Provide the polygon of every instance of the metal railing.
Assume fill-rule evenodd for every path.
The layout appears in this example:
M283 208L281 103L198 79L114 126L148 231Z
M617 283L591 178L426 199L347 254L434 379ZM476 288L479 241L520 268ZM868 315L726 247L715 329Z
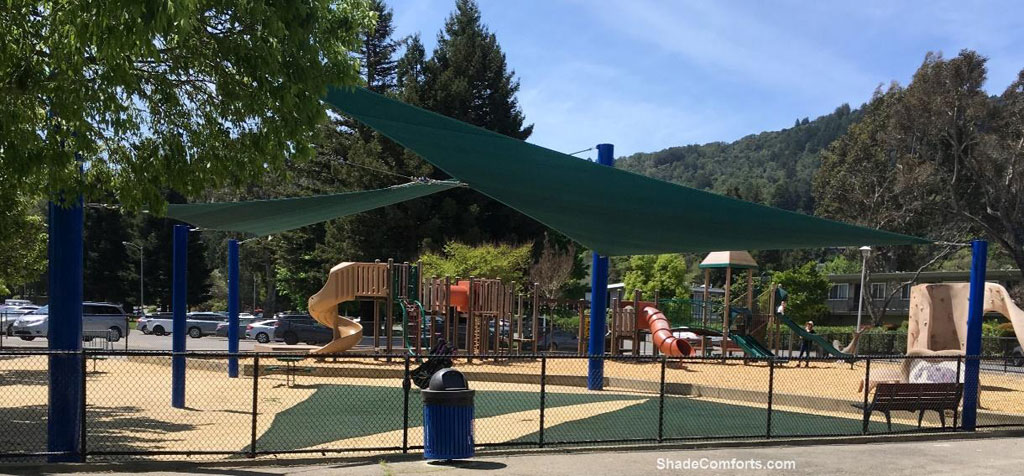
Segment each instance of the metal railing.
M323 455L349 453L404 453L423 450L422 403L412 377L423 359L406 355L335 355L187 352L186 409L171 408L170 365L173 352L120 351L98 348L73 353L33 349L0 351L0 387L6 390L0 405L0 461L38 461L54 454L47 451L48 360L57 357L82 359L81 452L73 456L89 461L134 458L254 458L267 455ZM455 367L465 374L476 391L475 445L480 448L572 446L714 440L756 440L798 437L829 437L960 430L959 403L942 426L937 412L926 413L919 429L916 413L894 412L890 428L880 414L866 411L877 383L934 378L961 381L967 358L926 359L879 356L840 362L825 357L801 361L776 359L605 356L604 391L587 391L588 355L490 355L453 357ZM979 427L1024 427L1024 375L995 371L1003 359L981 358ZM227 359L240 360L240 378L227 377Z

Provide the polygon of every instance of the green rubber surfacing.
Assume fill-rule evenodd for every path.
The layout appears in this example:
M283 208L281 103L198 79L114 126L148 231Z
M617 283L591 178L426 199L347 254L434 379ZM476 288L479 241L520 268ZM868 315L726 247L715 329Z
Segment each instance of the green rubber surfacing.
M272 424L256 441L258 451L285 451L307 448L340 440L393 431L402 429L403 395L400 387L341 385L322 385L307 399L275 415L261 415L260 418L273 418ZM657 396L650 396L602 392L584 393L547 392L545 407L549 410L580 404L638 399L642 402L621 409L548 426L545 430L545 441L551 443L627 439L657 439L659 403ZM704 401L687 397L665 396L664 438L681 438L764 437L766 433L767 408ZM772 416L774 436L843 435L860 435L862 422L859 418L843 418L774 410ZM539 392L497 391L477 391L475 417L479 419L505 414L539 409ZM422 405L418 391L410 393L409 424L411 428L422 426ZM477 444L501 443L507 440L497 438L502 428L483 427L477 422L476 430ZM373 447L401 447L402 441L398 438L373 442ZM512 440L532 444L538 441L539 431ZM873 433L886 432L884 421L873 421L868 430ZM894 431L913 429L910 425L893 424Z

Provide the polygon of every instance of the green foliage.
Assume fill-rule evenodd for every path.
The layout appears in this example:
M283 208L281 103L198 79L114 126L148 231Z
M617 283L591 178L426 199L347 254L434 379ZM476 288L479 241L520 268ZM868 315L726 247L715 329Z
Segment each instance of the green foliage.
M846 131L849 126L859 120L861 113L844 104L831 113L811 121L805 119L793 128L750 135L731 143L716 143L675 147L652 153L639 153L616 161L616 167L664 180L787 209L811 213L814 208L811 193L811 180L818 167L818 152Z
M525 283L531 259L531 245L488 244L472 246L456 242L448 242L441 254L425 253L420 258L425 275L431 275L467 278L471 276L482 278L498 278L507 283Z
M1024 168L1024 70L1000 97L992 97L984 89L987 59L973 51L963 50L954 58L946 60L939 54L929 53L906 88L895 84L875 95L865 112L864 119L825 151L813 185L818 214L906 233L956 241L981 233L998 243L1018 268L1024 268L1024 184L1014 173ZM913 250L883 250L888 268L911 269L910 263L923 261Z
M31 199L32 195L19 197L5 186L0 186L0 201L3 205L0 209L0 260L0 296L12 293L17 287L32 281L45 271L47 262L47 227L41 211L35 208L36 200ZM4 175L0 170L0 178Z
M41 1L7 3L0 38L0 122L0 169L5 170L5 188L37 181L48 194L84 192L87 198L107 198L110 192L125 209L162 211L167 188L192 196L212 187L246 185L259 182L267 170L280 170L287 161L307 158L326 114L320 99L328 84L353 84L358 81L356 61L350 53L358 47L358 33L373 26L374 17L366 0L316 0L302 4L211 0L155 2ZM80 179L80 160L86 179Z
M697 273L696 267L689 266L683 256L679 254L664 254L660 255L646 255L629 257L628 268L623 278L626 289L627 296L632 296L633 292L638 289L644 292L645 297L651 298L656 291L661 298L671 298L675 297L688 298L693 281Z
M851 274L860 273L862 264L861 260L848 257L846 254L838 254L830 260L823 263L820 269L821 273L825 275L842 274Z
M800 323L819 318L829 313L826 305L830 284L826 277L819 271L815 262L808 262L802 266L789 270L773 272L772 277L773 282L783 288L788 294L786 309L786 315L795 321Z

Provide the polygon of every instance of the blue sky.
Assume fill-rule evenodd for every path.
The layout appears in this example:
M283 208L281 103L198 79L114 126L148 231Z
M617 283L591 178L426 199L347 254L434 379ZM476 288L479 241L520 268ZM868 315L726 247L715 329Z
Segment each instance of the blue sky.
M878 84L907 83L928 51L940 51L949 58L963 48L972 48L989 57L989 93L1001 93L1024 67L1024 2L818 1L542 0L479 0L484 22L495 33L521 83L520 102L535 131L529 142L569 153L606 141L615 144L617 156L687 144L734 140L752 133L790 127L796 118L821 116L846 101L856 107L868 99ZM398 36L420 32L429 53L446 18L454 6L454 0L391 0Z

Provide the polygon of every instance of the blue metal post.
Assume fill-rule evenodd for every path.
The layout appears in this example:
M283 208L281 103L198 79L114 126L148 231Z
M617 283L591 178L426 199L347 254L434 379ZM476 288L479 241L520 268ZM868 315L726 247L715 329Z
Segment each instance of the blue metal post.
M239 242L233 239L228 241L228 329L228 353L237 355L239 346L239 263L238 259L239 247ZM235 357L230 357L228 361L228 374L230 378L238 378L238 359Z
M970 278L970 287L968 309L966 351L967 358L965 364L962 424L964 430L974 431L976 427L977 407L977 401L979 385L979 367L980 361L976 358L980 355L981 347L982 327L985 292L985 281L987 261L987 242L982 240L974 240L972 244L972 260Z
M603 389L604 358L593 358L593 356L603 356L605 352L605 338L607 330L606 316L609 257L593 252L591 275L591 293L590 332L588 344L588 351L590 355L588 373L588 390L599 390ZM613 144L597 144L598 156L597 164L607 166L614 166ZM600 214L600 209L595 211Z
M189 227L185 225L175 225L173 235L172 307L173 314L172 333L172 349L173 353L172 362L172 406L176 408L185 408L185 377L186 369L184 352L186 348L187 267L187 250Z
M51 351L81 351L83 308L83 212L81 197L77 197L71 208L50 202L49 207L48 245L49 257L48 269L49 283L48 346ZM49 356L48 420L48 451L56 453L48 457L49 462L70 462L81 461L81 414L83 374L80 357L73 354L55 354Z

